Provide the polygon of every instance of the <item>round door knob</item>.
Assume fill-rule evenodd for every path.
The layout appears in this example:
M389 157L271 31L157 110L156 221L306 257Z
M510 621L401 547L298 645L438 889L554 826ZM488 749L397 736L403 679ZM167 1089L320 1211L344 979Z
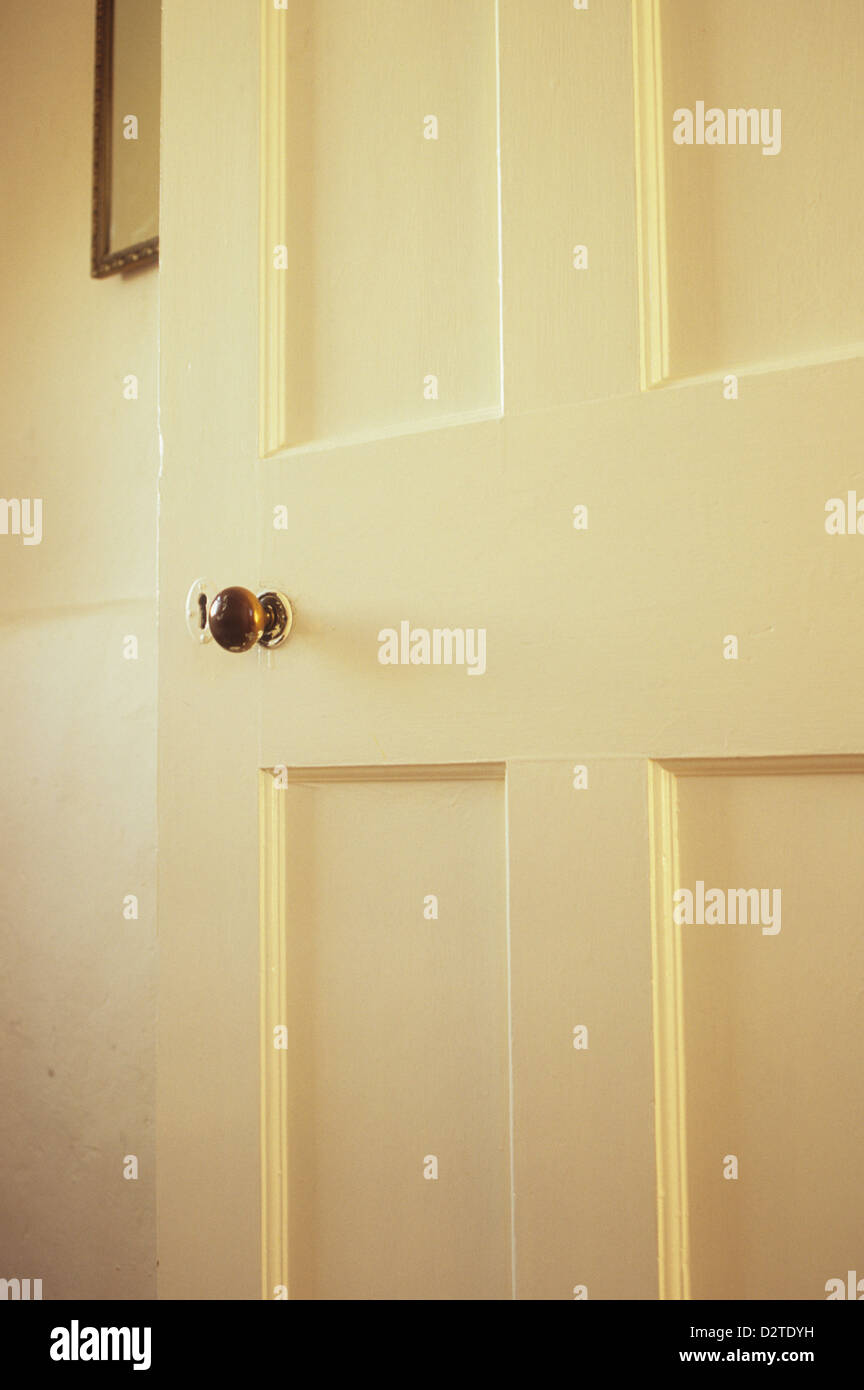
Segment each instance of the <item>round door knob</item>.
M219 592L212 601L209 614L209 624L212 635L218 644L226 650L233 652L245 652L258 642L266 627L266 615L262 604L254 592L242 587L230 587Z
M210 604L208 623L210 632L217 643L226 650L232 652L246 652L259 643L268 649L277 646L287 637L294 619L290 601L277 591L268 591L256 596L251 590L241 587L229 587L217 593Z

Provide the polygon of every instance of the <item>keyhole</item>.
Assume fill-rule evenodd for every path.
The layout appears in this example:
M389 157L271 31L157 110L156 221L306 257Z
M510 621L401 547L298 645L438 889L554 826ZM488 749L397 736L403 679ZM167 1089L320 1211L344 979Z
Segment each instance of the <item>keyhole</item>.
M207 618L207 595L202 593L198 595L199 618L199 626L202 631L206 628Z

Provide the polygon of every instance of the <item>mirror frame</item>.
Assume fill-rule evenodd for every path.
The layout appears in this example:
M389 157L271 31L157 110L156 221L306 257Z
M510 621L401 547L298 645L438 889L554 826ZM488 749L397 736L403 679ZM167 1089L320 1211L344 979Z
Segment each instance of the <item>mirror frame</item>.
M91 251L91 277L102 278L134 266L158 261L159 235L142 242L112 251L110 246L111 180L113 73L114 0L96 0L96 21L94 99L94 129Z

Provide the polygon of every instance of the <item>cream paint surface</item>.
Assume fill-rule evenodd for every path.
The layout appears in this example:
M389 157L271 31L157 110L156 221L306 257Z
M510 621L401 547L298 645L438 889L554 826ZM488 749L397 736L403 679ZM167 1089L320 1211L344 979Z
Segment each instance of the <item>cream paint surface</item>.
M471 412L496 412L500 407L497 143L494 5L442 0L429 7L396 0L303 0L292 5L279 58L287 110L277 157L289 193L290 215L273 228L273 246L286 250L289 264L281 278L285 362L280 368L281 429L269 448L297 446L394 428L411 432L429 421ZM426 159L418 164L415 131L418 111ZM472 323L474 337L452 332L454 323ZM431 376L425 395L413 388Z
M777 935L763 935L760 925L682 925L684 1023L687 1088L691 1296L695 1299L824 1299L826 1281L859 1267L861 1234L860 1151L864 1090L860 1060L864 950L860 928L860 905L864 886L860 852L864 778L860 774L797 776L687 777L679 780L680 884L692 888L698 878L708 887L770 887L782 890L782 925ZM724 1158L737 1156L739 1178L723 1178Z
M286 787L283 827L284 898L287 1049L269 1054L266 1065L287 1070L289 1221L285 1278L292 1297L302 1299L503 1298L511 1288L508 941L503 777L494 782L352 782Z
M0 289L4 352L0 385L3 496L43 498L42 545L23 547L19 537L0 535L3 753L0 805L2 950L0 1084L5 1103L0 1133L2 1277L42 1278L44 1299L148 1298L155 1294L154 1069L155 963L155 559L157 278L151 273L96 282L89 275L94 6L87 0L70 0L59 7L6 5L0 18L4 269ZM123 1159L130 1152L139 1158L139 1181L123 1181ZM139 661L123 660L122 643L130 633L139 638ZM123 400L123 377L139 376L139 401ZM122 919L125 895L139 896L139 920Z
M864 36L855 0L829 0L818 5L777 0L725 0L720 6L708 0L661 0L669 245L670 373L676 377L731 370L737 365L783 360L802 352L839 353L864 339L864 294L859 277L848 274L848 240L861 215L856 141ZM673 147L671 112L679 108L693 109L701 98L707 107L781 109L781 153L763 157L760 146Z
M507 761L517 1296L567 1298L583 1283L592 1297L654 1297L658 1288L652 1068L650 860L645 759L649 757L837 753L864 747L860 649L849 626L860 599L859 539L826 536L824 502L856 485L864 394L861 359L800 365L808 344L797 339L782 370L742 370L739 400L724 400L721 377L642 394L631 6L620 2L582 12L500 0L498 30L504 419L418 429L424 381L377 399L371 438L357 443L354 381L316 355L315 296L305 298L307 318L291 318L266 239L259 245L255 156L260 118L266 149L283 148L286 163L264 163L262 225L292 228L290 104L271 67L280 14L263 5L265 90L259 107L259 27L251 14L232 5L166 0L162 255L162 394L165 464L161 493L161 689L160 1286L163 1297L257 1297L261 1288L257 884L259 852L290 869L292 848L257 839L256 782L260 768L417 764L430 775L445 762ZM296 601L296 630L283 651L240 658L191 643L182 621L183 596L199 574L216 584L278 584ZM488 673L476 680L457 668L382 667L377 659L379 630L410 624L487 629ZM258 463L260 406L267 452L302 367L318 361L319 384L304 409L335 400L347 409L303 451L286 431ZM450 360L482 365L493 349L486 319L456 316ZM379 305L387 341L423 288L408 274ZM373 195L357 203L343 233L374 245L382 204ZM431 105L420 99L413 114L419 180L434 216L421 124ZM367 379L374 323L352 320L358 380ZM851 278L858 253L849 227L834 251ZM487 246L483 211L459 229L462 241ZM572 1050L572 1026L585 1021L593 1031L584 1057ZM452 266L446 237L430 253L435 277ZM752 306L739 289L729 311L745 326ZM265 344L260 360L256 293L259 264ZM222 208L219 237L207 236L206 208ZM572 269L575 244L588 243L589 271ZM572 789L572 767L587 764L589 790ZM724 636L739 636L739 660L723 661ZM574 505L589 507L589 530L573 530ZM434 156L461 157L442 135ZM340 181L336 147L327 184ZM376 164L390 177L386 142ZM458 44L451 64L471 63ZM810 100L802 83L788 100ZM454 88L441 85L443 114Z

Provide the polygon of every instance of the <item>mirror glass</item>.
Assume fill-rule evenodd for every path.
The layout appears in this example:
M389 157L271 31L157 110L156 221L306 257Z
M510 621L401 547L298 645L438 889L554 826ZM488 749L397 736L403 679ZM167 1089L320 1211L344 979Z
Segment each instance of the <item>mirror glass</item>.
M101 0L97 3L95 172L94 181L93 274L100 277L158 257L161 0Z

